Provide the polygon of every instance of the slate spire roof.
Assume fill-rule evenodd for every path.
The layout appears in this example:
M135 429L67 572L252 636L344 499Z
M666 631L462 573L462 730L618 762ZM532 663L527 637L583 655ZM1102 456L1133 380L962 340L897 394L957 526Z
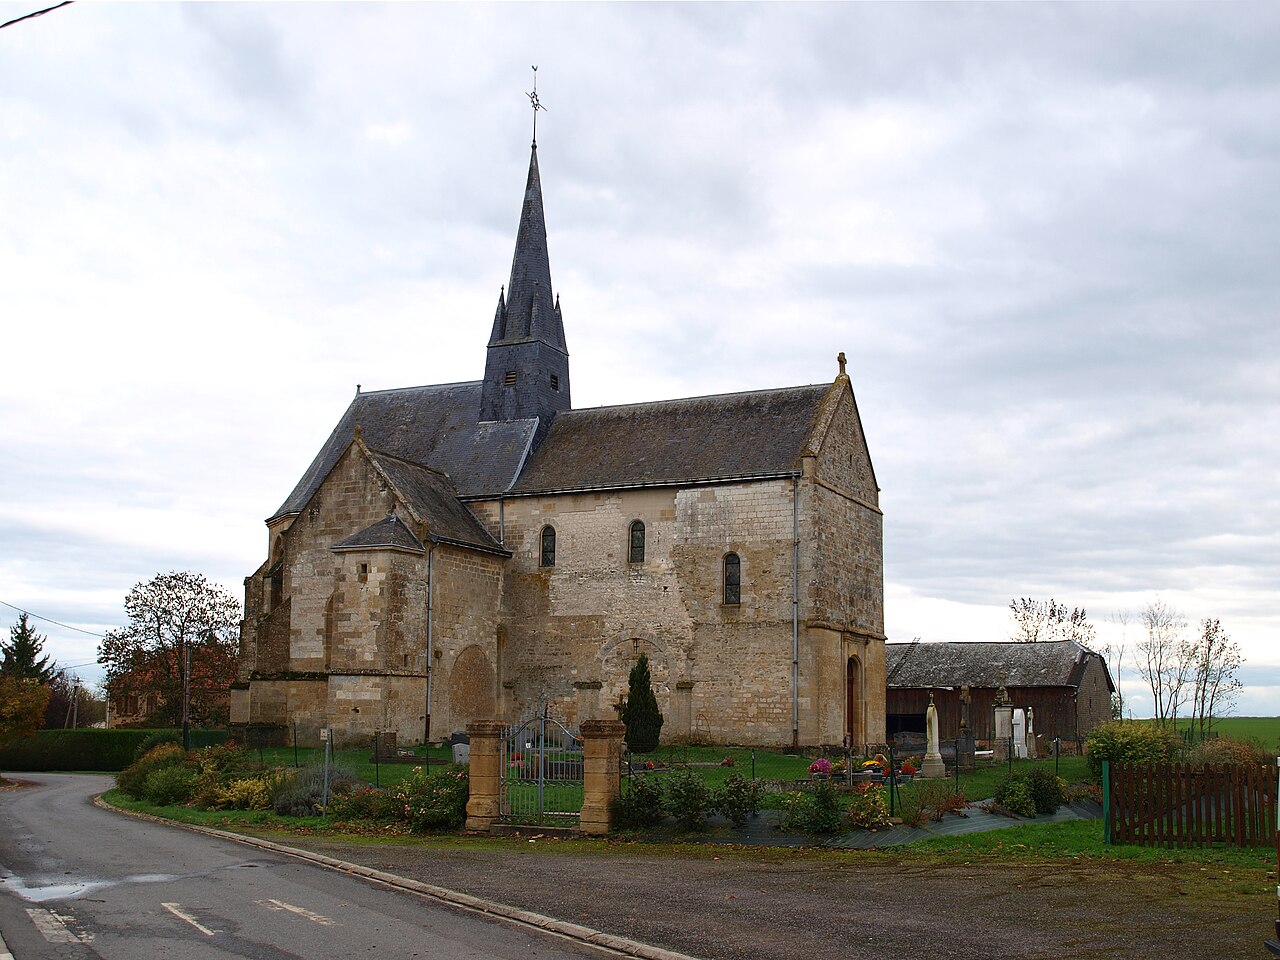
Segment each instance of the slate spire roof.
M499 300L489 346L535 339L568 354L559 307L552 290L545 219L536 144L532 148L527 180L509 282Z

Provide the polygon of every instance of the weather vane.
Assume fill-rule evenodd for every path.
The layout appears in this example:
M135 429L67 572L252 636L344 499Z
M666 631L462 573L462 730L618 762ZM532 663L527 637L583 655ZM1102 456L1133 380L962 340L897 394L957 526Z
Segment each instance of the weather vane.
M533 110L533 143L536 147L536 129L537 113L540 109L545 112L546 108L541 103L538 96L536 88L536 77L537 65L532 66L534 82L534 88L532 92L527 93Z

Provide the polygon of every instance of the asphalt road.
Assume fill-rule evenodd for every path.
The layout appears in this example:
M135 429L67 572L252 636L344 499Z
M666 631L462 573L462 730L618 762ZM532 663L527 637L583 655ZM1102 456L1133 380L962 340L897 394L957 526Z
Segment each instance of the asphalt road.
M0 935L15 960L99 958L103 960L201 960L230 957L258 960L351 960L358 957L541 960L617 956L525 927L490 919L297 860L183 830L121 816L92 806L91 797L112 785L109 777L24 773L36 785L0 793Z

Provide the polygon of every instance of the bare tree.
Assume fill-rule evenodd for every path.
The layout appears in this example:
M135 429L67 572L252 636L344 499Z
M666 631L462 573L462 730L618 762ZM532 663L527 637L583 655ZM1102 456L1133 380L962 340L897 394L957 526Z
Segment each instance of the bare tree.
M1088 619L1084 608L1068 608L1052 599L1046 602L1026 597L1010 601L1009 607L1014 621L1014 628L1011 639L1017 642L1039 642L1072 640L1091 650L1095 643L1095 629Z
M1236 674L1243 662L1238 644L1231 640L1217 619L1205 619L1201 623L1201 633L1195 644L1195 661L1193 681L1192 720L1201 738L1211 731L1214 719L1231 708L1242 685Z
M1154 717L1163 726L1175 720L1188 695L1188 684L1193 680L1195 665L1195 645L1185 639L1186 619L1158 598L1145 605L1140 616L1146 636L1137 643L1136 661L1139 672L1152 692Z
M1115 687L1113 698L1113 718L1122 720L1124 712L1124 697L1122 689L1122 671L1127 648L1127 629L1132 618L1129 610L1115 610L1107 620L1121 626L1121 640L1117 643L1109 641L1100 645L1098 651L1104 658Z

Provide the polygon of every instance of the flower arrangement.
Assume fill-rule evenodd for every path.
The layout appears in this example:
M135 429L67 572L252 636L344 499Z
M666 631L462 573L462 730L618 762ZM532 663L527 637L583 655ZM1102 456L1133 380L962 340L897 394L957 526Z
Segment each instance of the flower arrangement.
M722 760L720 764L723 767L731 767L735 766L736 762L735 758L731 755L726 755Z
M844 775L847 771L847 762L842 758L834 762L831 766L831 773L834 775Z
M829 775L832 770L832 765L830 760L825 757L820 757L808 766L808 770L810 774L814 774Z
M656 769L656 763L652 760L645 760L644 766L646 770L652 770Z
M908 776L914 776L917 772L917 768L909 761L904 761L900 767L900 774Z

